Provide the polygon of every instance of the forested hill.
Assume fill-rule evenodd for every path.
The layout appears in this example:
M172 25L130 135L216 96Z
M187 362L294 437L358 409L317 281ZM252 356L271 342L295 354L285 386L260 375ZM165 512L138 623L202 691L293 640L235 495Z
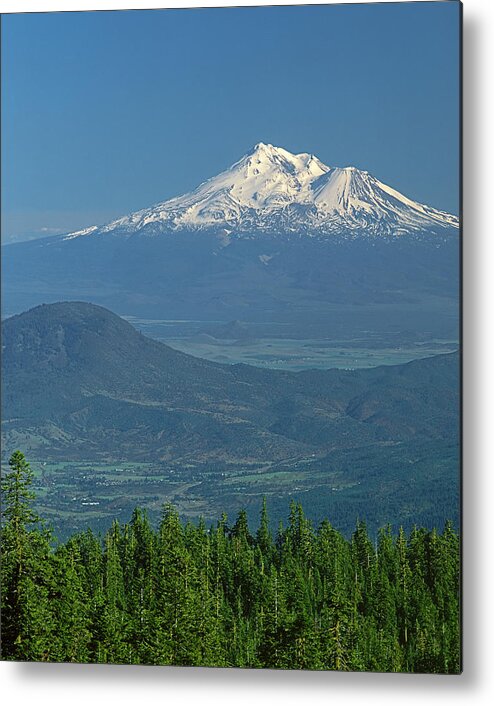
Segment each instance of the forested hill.
M243 365L222 365L189 356L141 335L129 324L104 308L78 302L43 305L2 322L3 356L3 418L4 450L8 453L21 444L32 452L41 450L45 458L168 459L187 454L188 459L234 461L253 459L269 461L323 454L332 447L346 448L416 439L455 441L457 436L459 395L457 354L444 355L403 365L351 371L340 370L289 372L262 369Z
M250 533L244 510L230 524L224 516L208 527L204 522L183 524L172 506L165 506L158 527L153 529L144 513L136 509L129 524L114 524L101 540L89 530L73 536L53 549L49 534L38 529L29 486L33 476L21 452L14 453L3 483L3 508L1 584L2 606L2 655L3 659L299 669L445 673L460 672L459 538L449 522L442 533L415 528L408 534L381 529L376 544L370 540L364 523L359 523L348 541L326 519L314 530L299 504L291 503L286 525L273 537L269 530L268 509L264 505L256 533Z

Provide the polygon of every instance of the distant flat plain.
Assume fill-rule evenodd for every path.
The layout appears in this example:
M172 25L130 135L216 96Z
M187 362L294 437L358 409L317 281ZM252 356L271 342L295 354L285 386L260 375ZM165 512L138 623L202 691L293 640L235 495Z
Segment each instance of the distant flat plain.
M230 364L240 363L263 367L294 371L333 368L345 369L368 368L384 365L394 365L453 351L458 349L458 340L451 338L435 338L404 331L377 332L363 329L358 336L344 337L303 337L289 324L277 322L256 323L244 322L143 319L127 315L127 320L144 334L185 353L219 363ZM225 338L213 336L210 332L222 326L226 327L237 323L242 335L238 338Z

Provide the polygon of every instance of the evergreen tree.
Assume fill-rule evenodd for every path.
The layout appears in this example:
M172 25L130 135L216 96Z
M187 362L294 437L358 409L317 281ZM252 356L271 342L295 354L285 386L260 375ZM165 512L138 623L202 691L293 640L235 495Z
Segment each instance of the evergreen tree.
M259 549L263 561L268 563L272 560L274 549L274 545L269 526L269 519L268 515L266 498L264 496L260 516L260 521L256 536L256 543Z
M66 545L57 549L53 557L53 570L51 575L49 601L52 611L51 621L56 628L51 638L50 651L50 659L62 662L87 662L90 654L90 612L88 598L83 589L80 566L80 556L75 545Z
M114 663L128 663L130 656L126 645L130 628L130 623L124 581L124 571L122 565L123 539L119 524L115 521L105 537L102 569L103 575L103 584L104 600L101 618L101 633L102 642L101 647L104 651L105 657L104 661Z
M1 573L2 655L9 659L43 660L49 658L49 648L52 625L49 597L49 588L51 567L50 558L49 533L40 527L38 517L31 506L35 496L31 489L34 474L21 451L16 451L10 456L9 469L1 483L3 516L1 533L2 559Z

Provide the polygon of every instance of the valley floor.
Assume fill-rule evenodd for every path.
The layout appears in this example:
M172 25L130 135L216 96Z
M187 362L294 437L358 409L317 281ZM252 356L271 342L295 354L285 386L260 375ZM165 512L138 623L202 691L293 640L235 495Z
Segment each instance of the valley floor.
M457 350L459 345L458 339L428 337L418 333L400 331L384 332L363 330L350 335L313 337L300 325L281 322L253 323L242 322L236 332L239 338L221 337L221 326L227 332L234 322L143 319L136 317L124 317L146 335L185 353L219 363L235 364L240 363L261 367L295 371L310 369L325 369L334 368L345 369L368 368L384 365L396 365ZM216 337L209 334L216 327L220 332Z

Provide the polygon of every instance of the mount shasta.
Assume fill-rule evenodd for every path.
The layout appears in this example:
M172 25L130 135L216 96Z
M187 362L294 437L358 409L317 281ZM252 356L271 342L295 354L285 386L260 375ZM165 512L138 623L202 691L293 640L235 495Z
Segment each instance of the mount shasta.
M310 327L325 335L342 327L350 334L363 329L383 330L407 324L413 331L456 338L458 315L459 218L411 200L364 171L351 167L330 167L311 154L295 154L261 142L227 170L201 184L193 191L102 225L35 241L6 245L3 249L4 314L13 314L39 304L72 298L101 304L123 315L168 319L274 321Z
M225 171L203 183L192 192L136 212L101 227L95 226L69 234L67 239L97 233L114 233L130 235L139 232L154 233L173 231L218 229L228 236L259 233L292 233L327 234L360 231L382 235L400 235L412 232L426 232L458 227L458 218L413 201L379 181L367 172L354 167L330 168L313 155L305 153L295 155L284 149L260 142L247 154Z

